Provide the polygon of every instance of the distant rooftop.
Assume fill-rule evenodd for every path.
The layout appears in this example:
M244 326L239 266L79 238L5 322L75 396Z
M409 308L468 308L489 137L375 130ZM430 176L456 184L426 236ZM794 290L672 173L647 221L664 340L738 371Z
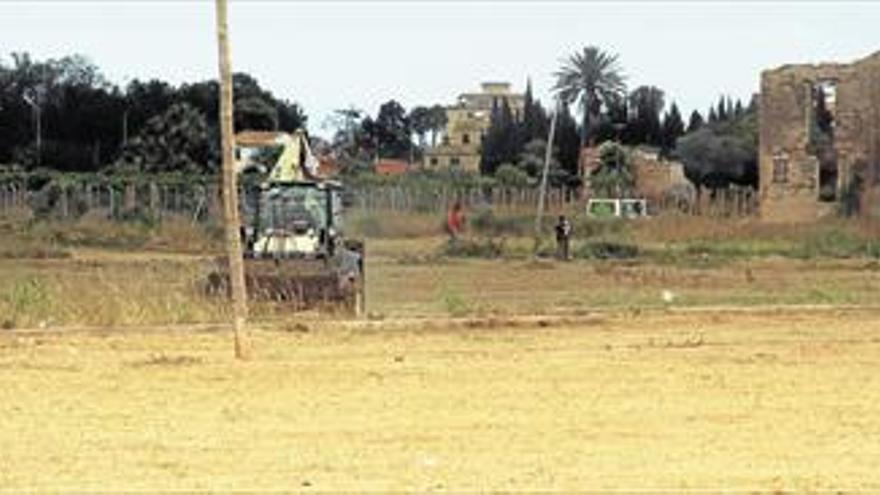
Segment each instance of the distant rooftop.
M235 136L235 144L239 146L257 147L262 146L269 146L277 144L288 134L283 132L269 131L260 131L247 130L239 132Z
M498 81L494 82L490 81L481 83L481 88L484 93L506 93L510 91L511 85L509 82L502 82Z

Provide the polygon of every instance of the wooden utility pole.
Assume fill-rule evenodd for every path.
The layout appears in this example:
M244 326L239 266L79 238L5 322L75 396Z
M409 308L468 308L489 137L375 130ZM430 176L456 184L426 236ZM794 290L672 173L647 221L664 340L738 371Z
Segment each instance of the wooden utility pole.
M554 110L545 151L545 159L540 186L535 225L533 255L537 256L540 248L542 235L542 221L544 213L545 202L549 168L552 153L556 123L559 111L560 102L556 102L556 107Z
M233 93L227 15L227 0L216 0L216 18L218 41L220 84L220 115L222 150L222 180L226 246L231 290L233 302L233 324L235 340L235 357L241 359L247 359L250 355L250 340L246 330L247 306L242 247L240 236L240 229L237 180L233 157L234 130L233 125Z

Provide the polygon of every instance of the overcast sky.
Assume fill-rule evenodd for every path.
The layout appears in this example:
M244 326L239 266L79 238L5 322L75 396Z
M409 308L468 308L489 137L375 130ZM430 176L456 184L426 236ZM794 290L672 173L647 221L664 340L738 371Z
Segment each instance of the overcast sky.
M460 92L474 90L482 80L508 80L520 91L531 76L537 94L546 104L554 72L561 58L590 43L619 54L630 87L651 83L666 90L667 101L676 100L686 116L694 108L704 111L722 93L746 100L758 89L760 70L788 63L850 61L880 50L880 3L860 2L577 2L479 2L263 1L231 0L230 21L234 70L249 72L275 94L299 102L310 117L309 129L322 134L321 123L333 109L353 106L375 112L379 104L393 97L408 107L417 104L451 103ZM25 2L0 1L0 57L8 63L10 51L27 51L39 59L78 53L90 57L114 83L132 78L160 78L176 83L217 77L214 1L50 1Z

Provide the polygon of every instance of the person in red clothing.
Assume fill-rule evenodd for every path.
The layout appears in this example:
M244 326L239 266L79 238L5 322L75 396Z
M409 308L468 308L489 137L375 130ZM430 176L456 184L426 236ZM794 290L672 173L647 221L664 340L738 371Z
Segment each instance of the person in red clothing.
M463 229L465 221L464 212L460 202L456 201L448 213L446 226L451 241L455 242Z

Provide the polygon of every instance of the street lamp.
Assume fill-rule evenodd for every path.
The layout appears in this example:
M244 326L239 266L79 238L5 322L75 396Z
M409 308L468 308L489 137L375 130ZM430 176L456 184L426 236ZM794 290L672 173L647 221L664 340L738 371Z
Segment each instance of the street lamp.
M36 144L37 160L37 165L41 165L41 150L42 146L41 129L41 111L39 99L37 93L31 89L30 91L23 94L24 101L31 107L35 117Z

